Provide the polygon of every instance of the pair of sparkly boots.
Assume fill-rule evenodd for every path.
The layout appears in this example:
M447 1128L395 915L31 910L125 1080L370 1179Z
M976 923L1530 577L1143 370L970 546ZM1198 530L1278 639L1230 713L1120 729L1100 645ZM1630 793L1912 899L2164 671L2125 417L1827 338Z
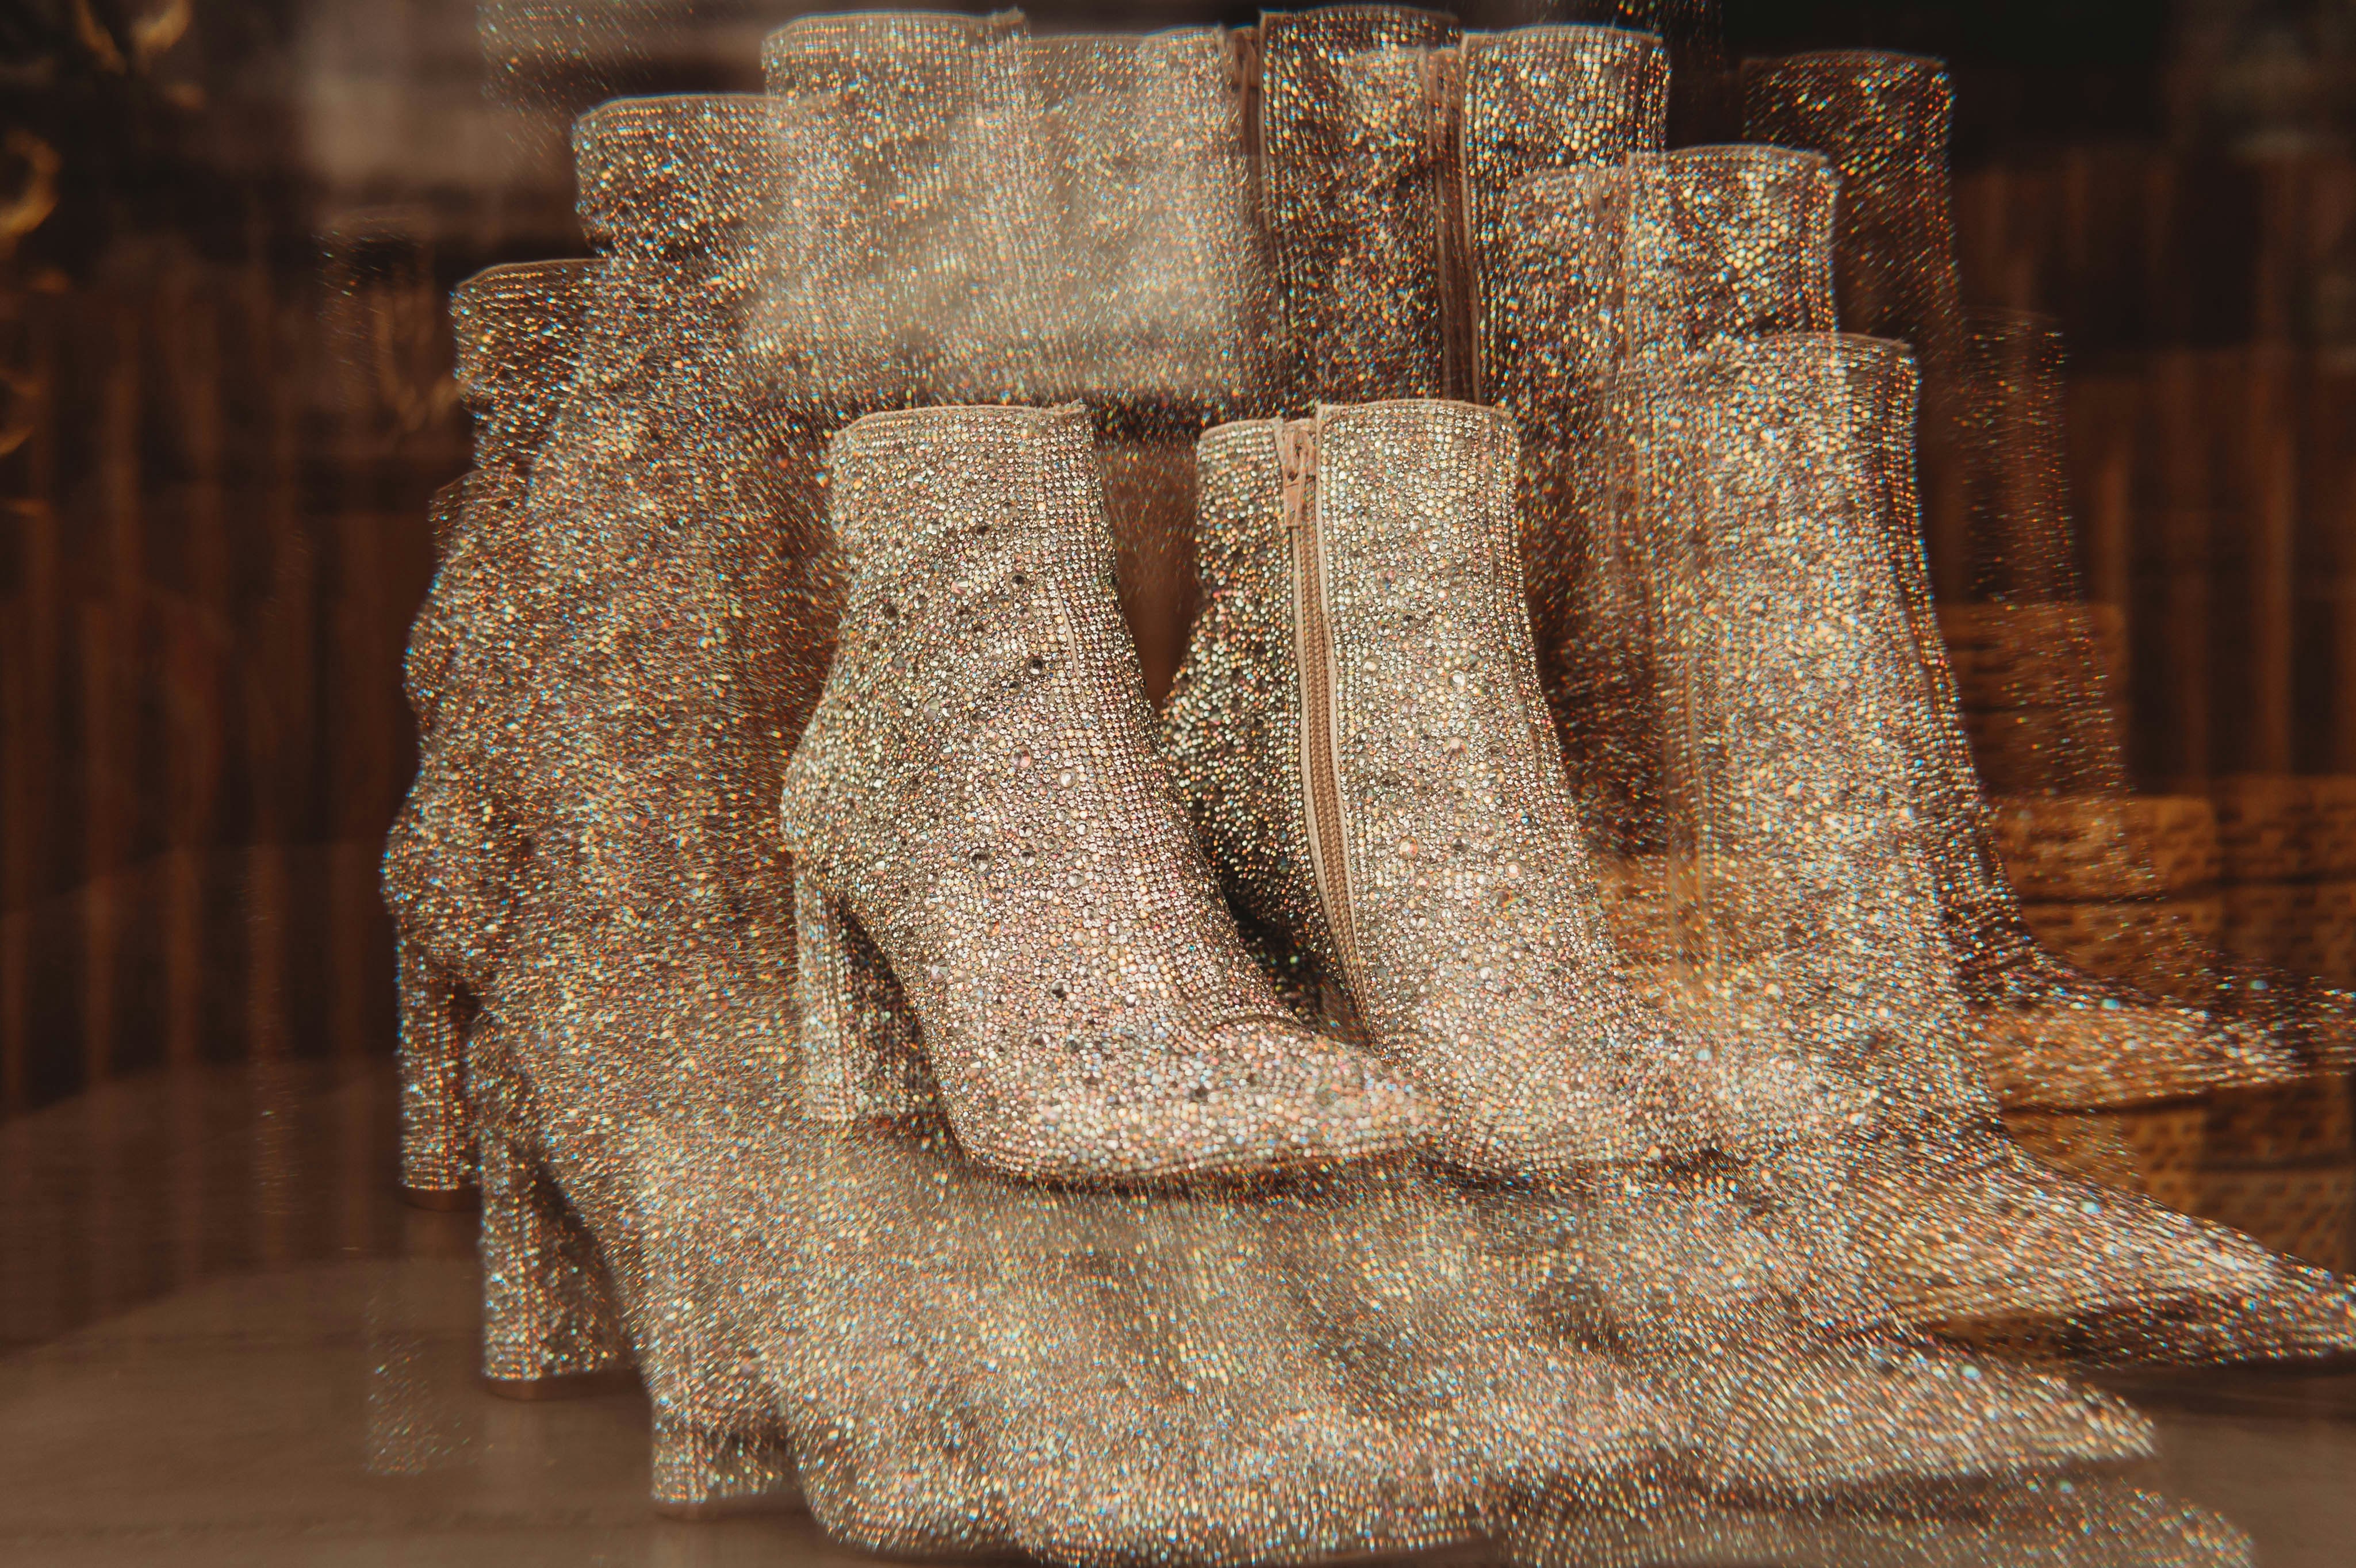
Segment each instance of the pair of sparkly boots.
M1293 518L1284 622L1313 651L1237 664L1265 708L1308 702L1321 674L1323 760L1177 730L1172 763L1127 672L1085 433L1033 411L895 415L861 425L831 473L840 541L860 559L853 634L793 801L800 842L801 1050L788 1056L769 859L739 854L744 803L763 795L761 729L695 718L739 714L744 636L795 613L728 553L761 533L774 498L708 484L760 471L711 411L744 389L665 333L684 263L742 256L701 218L679 240L626 210L677 170L711 166L723 200L687 205L758 219L735 133L687 155L599 165L584 209L626 228L594 355L519 514L526 613L501 665L515 697L460 784L490 785L519 943L477 944L493 1365L522 1382L633 1357L657 1393L659 1489L668 1501L770 1488L791 1452L846 1536L896 1549L1012 1544L1058 1557L1311 1555L1464 1534L1501 1490L1565 1499L1858 1491L1920 1477L2014 1475L2136 1453L2139 1424L2115 1407L1910 1340L1890 1320L1833 1179L1853 1168L1789 1136L1743 1154L1721 1094L1670 1064L1708 1047L1612 981L1590 901L1558 879L1578 866L1545 784L1515 790L1531 890L1409 865L1387 917L1374 903L1408 861L1458 839L1360 843L1380 782L1349 771L1337 628L1381 607L1349 595L1332 486L1397 527L1348 432L1236 426L1239 472L1216 480L1205 548L1224 510L1248 534L1275 508ZM1481 453L1496 443L1436 426L1397 443L1463 477L1433 542L1497 571ZM1238 814L1205 867L1181 808L1222 756L1274 773L1301 822ZM1336 1020L1293 1017L1298 964L1269 981L1215 896L1231 891L1324 961ZM937 1104L962 1147L926 1134L818 1136L808 1120L927 1119ZM1268 909L1235 870L1262 837L1294 856ZM1288 1184L1108 1192L1129 1182L1294 1168ZM1386 944L1444 931L1492 961L1438 963ZM658 141L620 108L584 147ZM1483 926L1473 889L1528 899L1514 921ZM668 106L699 123L758 120L749 106ZM1397 822L1430 827L1430 804L1394 785ZM1467 911L1411 907L1423 884L1466 894ZM1162 1485L1173 1452L1201 1464L1197 1487ZM1482 797L1478 778L1440 772L1416 780ZM1472 1184L1395 1157L1433 1149ZM2168 1315L2191 1300L2181 1282L2146 1293Z
M1854 349L1804 336L1673 402L1712 414L1654 434L1693 469L1783 483L1748 562L1722 542L1714 596L1781 572L1787 620L1681 664L1677 690L1722 689L1679 728L1692 792L1686 879L1693 925L1681 984L1644 994L1614 945L1537 682L1519 570L1511 421L1469 405L1398 401L1216 429L1200 448L1205 611L1167 713L1159 763L1087 519L1101 515L1081 415L946 410L864 421L836 440L834 518L855 564L840 660L787 782L802 943L806 1108L825 1120L916 1115L937 1104L969 1156L1023 1178L1128 1182L1315 1164L1410 1147L1492 1182L1623 1172L1672 1184L1709 1159L1750 1161L1846 1246L1904 1321L1959 1333L2068 1322L2088 1349L2123 1354L2179 1332L2186 1353L2296 1353L2346 1341L2347 1298L2227 1232L2044 1171L2010 1147L1966 1041L1912 818L1920 675L1885 538L1793 485L1868 485L1880 463ZM1214 883L1341 1002L1319 1033L1290 1023L1218 898ZM1802 645L1820 661L1772 690L1755 685L1769 653ZM1815 602L1860 574L1887 590L1869 605ZM1774 452L1805 437L1813 464Z

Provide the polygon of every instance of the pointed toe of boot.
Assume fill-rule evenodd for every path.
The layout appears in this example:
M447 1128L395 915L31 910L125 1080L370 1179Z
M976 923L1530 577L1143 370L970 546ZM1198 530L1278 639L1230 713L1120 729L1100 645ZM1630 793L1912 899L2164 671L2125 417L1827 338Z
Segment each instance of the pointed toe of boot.
M2149 1456L2154 1435L2149 1422L2123 1403L2084 1386L1934 1346L1872 1341L1797 1345L1785 1353L1731 1354L1690 1378L1694 1407L1707 1418L1707 1441L1697 1467L1707 1488L1722 1495L1757 1498L1831 1497L1933 1486L1962 1486L2091 1465L2122 1464Z
M1871 1204L1886 1221L1859 1228L1901 1317L1916 1328L1973 1339L2038 1339L2060 1332L2071 1340L2103 1339L2104 1322L2211 1321L2267 1294L2282 1276L2278 1259L2241 1233L2170 1211L2137 1194L2103 1188L2042 1167L2009 1145L1991 1138L1960 1141L1937 1157L1866 1177Z

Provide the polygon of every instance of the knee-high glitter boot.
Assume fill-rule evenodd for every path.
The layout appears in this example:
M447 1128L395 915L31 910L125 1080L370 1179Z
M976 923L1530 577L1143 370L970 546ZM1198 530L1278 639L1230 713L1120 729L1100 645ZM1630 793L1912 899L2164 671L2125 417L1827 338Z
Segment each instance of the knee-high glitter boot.
M1202 429L1262 401L1269 381L1267 271L1258 227L1255 167L1246 145L1251 37L1214 27L1190 27L1147 35L1077 35L1032 39L1027 51L1047 168L1047 319L1052 325L1041 379L1017 400L1042 405L1081 400L1095 412L1120 599L1152 699L1165 696L1192 617L1193 447Z
M573 372L594 261L560 261L497 266L461 283L452 299L457 385L476 418L474 471L436 496L436 579L412 629L403 682L420 729L421 771L389 837L384 875L386 896L397 920L400 953L402 1196L422 1208L461 1208L475 1201L476 1133L465 1090L465 1043L504 935L515 856L513 825L489 811L481 775L467 761L489 741L486 730L519 679L501 623L522 592L526 565L518 515L534 457Z
M1302 410L1315 401L1493 392L1483 380L1483 367L1516 332L1513 300L1493 287L1507 197L1515 183L1537 171L1617 162L1633 151L1660 147L1668 91L1667 61L1655 37L1611 27L1546 26L1468 34L1450 16L1404 7L1347 5L1265 16L1258 30L1257 131L1276 294L1274 342L1282 401Z
M773 809L783 759L813 692L822 613L804 568L816 539L795 528L801 437L766 400L737 349L775 208L791 115L759 97L617 100L575 126L583 223L605 255L586 306L581 366L543 443L519 517L530 559L507 637L529 678L509 690L471 765L530 848L499 965L487 985L468 1073L512 1178L484 1236L487 1278L549 1285L511 1294L528 1309L504 1341L526 1347L600 1323L602 1354L634 1360L656 1407L656 1503L673 1513L791 1499L794 1465L774 1403L742 1340L670 1172L680 1139L738 1140L786 1112L792 976L789 883Z
M1532 1286L1541 1318L1620 1347L1697 1419L1696 1467L1709 1484L1812 1490L1904 1475L1977 1473L2136 1450L2141 1424L2057 1383L2016 1381L1910 1342L1872 1294L1834 1215L1819 1223L1792 1183L1762 1187L1725 1158L1714 1064L1625 984L1536 678L1512 500L1516 467L1510 421L1470 404L1407 400L1323 410L1314 421L1229 424L1204 438L1202 549L1207 603L1165 718L1165 743L1181 792L1235 901L1320 962L1366 1049L1409 1076L1432 1107L1434 1146L1450 1162L1506 1179L1491 1206L1497 1222L1564 1249ZM1838 1438L1811 1454L1798 1434L1817 1420L1785 1398L1804 1386L1842 1407Z
M1440 395L1457 385L1468 368L1451 280L1451 255L1459 240L1451 217L1455 50L1463 30L1452 16L1399 6L1345 5L1263 16L1258 31L1259 80L1257 126L1276 296L1275 334L1281 399L1290 407L1326 399Z
M1015 1175L1108 1182L1326 1164L1406 1147L1419 1132L1415 1101L1353 1051L1292 1024L1248 959L1157 763L1136 658L1111 598L1109 548L1087 418L1081 409L964 408L868 416L837 437L830 453L830 515L839 541L856 562L834 671L787 777L786 816L798 877L830 902L827 920L802 919L804 933L863 932L904 990L948 1124L970 1157ZM829 1019L849 1083L879 1079L858 1008Z
M1505 403L1531 348L1526 302L1516 289L1527 274L1516 262L1534 222L1544 223L1556 208L1553 200L1527 201L1526 189L1570 171L1607 168L1663 147L1669 84L1668 58L1656 36L1612 27L1550 26L1470 35L1462 44L1459 158L1473 352L1472 390L1476 400Z

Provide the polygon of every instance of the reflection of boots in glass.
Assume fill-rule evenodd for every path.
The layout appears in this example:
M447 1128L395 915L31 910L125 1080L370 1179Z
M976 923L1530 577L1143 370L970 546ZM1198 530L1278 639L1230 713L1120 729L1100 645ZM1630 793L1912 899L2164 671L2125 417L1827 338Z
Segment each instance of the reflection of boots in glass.
M1893 1499L1896 1505L1786 1509L1673 1495L1619 1510L1580 1509L1551 1496L1512 1517L1504 1539L1512 1562L1542 1564L1590 1563L1807 1564L1814 1568L1984 1568L2036 1563L2050 1568L2248 1568L2254 1559L2249 1539L2228 1520L2189 1503L2147 1491L2115 1475L2085 1474L2062 1481Z
M1206 608L1167 714L1166 742L1182 791L1230 891L1253 917L1312 954L1367 1047L1408 1074L1433 1109L1435 1147L1452 1164L1510 1179L1483 1210L1527 1262L1532 1309L1560 1331L1628 1353L1693 1416L1692 1461L1710 1485L1815 1490L1901 1475L1974 1473L2135 1450L2141 1424L2052 1384L2016 1381L1909 1344L1866 1288L1837 1224L1818 1224L1815 1196L1761 1187L1701 1152L1717 1146L1716 1068L1623 982L1537 683L1513 517L1514 433L1504 415L1458 403L1399 401L1323 410L1314 421L1243 422L1209 432L1202 454ZM1815 1447L1801 1435L1822 1418L1787 1397L1804 1386L1847 1411L1837 1438ZM1964 1409L1951 1395L1961 1385L1990 1396Z
M1591 478L1577 392L1545 400L1531 398L1534 381L1590 390L1596 368L1573 362L1580 349L1559 330L1567 304L1544 293L1543 283L1572 292L1601 285L1591 271L1551 263L1590 245L1591 192L1624 193L1623 161L1660 150L1666 103L1667 59L1655 37L1610 27L1542 27L1472 36L1464 44L1461 117L1462 186L1474 399L1506 408L1520 422L1523 455L1524 569L1533 607L1541 680L1552 688L1565 591L1564 541L1576 526L1555 519L1577 485ZM1606 310L1590 307L1578 318L1598 322Z
M1739 81L1729 62L1720 0L1546 0L1538 12L1560 21L1607 25L1659 36L1669 73L1666 121L1667 144L1678 147L1725 143L1737 139L1740 123Z
M402 1195L423 1208L464 1207L475 1200L476 1138L464 1085L466 1039L501 941L515 873L513 827L490 811L475 758L490 742L491 716L521 678L509 640L498 633L505 609L520 594L527 559L516 517L535 454L573 371L594 261L566 261L497 266L461 283L451 302L459 389L476 416L475 470L436 495L434 583L413 627L403 679L420 730L421 770L388 843L384 881L400 929Z
M1022 17L879 11L800 17L767 36L762 48L766 90L804 122L789 156L796 199L782 211L755 336L771 377L792 396L843 415L916 401L1014 396L1038 375L1043 274L1038 230L1045 177L1030 129Z
M1143 34L1053 36L1031 40L1027 56L1046 172L1046 348L1042 377L1016 400L1040 404L1083 400L1096 415L1107 510L1115 543L1119 593L1152 699L1165 696L1192 617L1193 452L1201 429L1263 401L1272 360L1267 351L1268 277L1247 140L1249 41L1215 27Z
M1158 33L1046 36L1028 41L1024 56L1044 179L1043 268L1047 343L1043 376L1024 389L1027 400L1084 400L1093 406L1226 407L1261 395L1265 354L1258 334L1269 305L1246 138L1248 52L1234 36L1215 27L1183 27Z
M1634 155L1626 165L1536 175L1510 192L1495 274L1515 306L1517 334L1494 355L1495 394L1524 428L1523 523L1540 660L1590 841L1604 853L1606 880L1643 903L1658 903L1660 756L1641 551L1627 534L1631 452L1618 407L1624 366L1778 331L1829 329L1833 320L1831 246L1835 183L1824 161L1813 154L1747 144Z
M1818 152L1828 158L1841 183L1835 251L1843 328L1905 340L1924 367L1927 442L1949 439L1963 357L1960 280L1951 206L1947 151L1954 93L1941 61L1871 51L1837 51L1743 62L1743 134L1754 140ZM1943 592L1951 566L1939 541L1933 548Z
M1879 495L1853 413L1859 359L1885 350L1853 339L1798 335L1656 367L1637 384L1638 497L1655 585L1666 767L1674 968L1668 995L1729 1067L1730 1104L1762 1146L1783 1145L1847 1182L1863 1246L1904 1317L1926 1326L1978 1331L2067 1324L2087 1349L2158 1356L2271 1355L2331 1349L2356 1336L2348 1292L2329 1277L2286 1267L2244 1236L2037 1167L2002 1138L1948 945L1918 778L1935 744L1915 632L1889 557L1890 525L1868 516Z
M2140 987L2207 1009L2253 1040L2244 1056L2264 1059L2238 1072L2186 1073L2169 1052L2146 1051L2121 1070L2124 1087L2154 1097L2261 1082L2296 1068L2294 1051L2311 1064L2345 1064L2356 1049L2356 999L2313 980L2226 956L2171 901L2214 873L2211 856L2180 854L2154 829L2179 819L2193 850L2207 848L2211 811L2200 801L2130 793L2118 653L2108 653L2083 587L2066 503L2062 340L2049 321L2013 313L1969 313L1960 467L1966 507L1970 602L1942 605L1939 619L1972 678L1956 691L2008 852L2017 855L2024 896L2058 901L1988 903L1966 938L1981 956L1986 983L2031 1029L2039 1019L2099 1010L2197 1017ZM2066 963L2030 933L2072 942ZM2085 1104L2127 1104L2133 1093Z
M1539 27L1469 35L1462 45L1460 161L1473 347L1472 391L1479 400L1504 400L1506 379L1528 353L1515 261L1525 242L1526 226L1547 208L1526 209L1520 195L1526 182L1561 171L1618 165L1632 154L1660 150L1668 85L1668 61L1658 37L1606 27Z
M1954 94L1944 63L1934 59L1852 49L1745 60L1740 69L1743 135L1755 140L1816 151L1829 159L1841 182L1835 255L1841 329L1906 342L1920 367L1921 495L1933 590L1943 602L1961 592L1969 572L1962 471L1965 341L1948 157Z
M2019 906L1993 837L1920 544L1913 480L1914 372L1901 346L1861 338L1841 349L1860 460L1871 477L1875 526L1899 589L1924 676L1927 704L1918 718L1926 846L1979 1048L2000 1101L2008 1106L2082 1107L2129 1105L2187 1097L2222 1087L2280 1079L2297 1070L2288 1055L2258 1031L2074 969L2040 947L2021 921ZM2051 664L2074 666L2078 687L2099 686L2089 649L2083 660L2065 644L2048 649ZM2125 784L2115 750L2110 763L2054 760L2083 779L2089 765ZM2118 842L2110 854L2123 875L2133 846Z
M1237 405L1257 405L1267 379L1267 278L1247 135L1247 51L1236 35L1200 27L1154 34L1031 37L1017 18L871 13L797 20L769 36L764 52L769 91L809 116L808 155L788 174L798 197L784 210L753 344L769 379L817 429L830 431L876 409L986 400L1041 404L1084 399L1097 414L1122 599L1152 693L1165 690L1188 613L1192 447L1196 433Z
M925 1061L958 1141L977 1160L1019 1175L1112 1182L1324 1164L1407 1146L1420 1122L1411 1098L1352 1051L1292 1025L1248 956L1157 765L1136 658L1111 598L1109 549L1087 417L1081 410L966 409L870 416L837 438L831 453L831 515L837 537L856 563L835 670L788 776L786 813L803 897L824 896L828 918L801 917L804 933L842 937L841 976L881 955L920 1024ZM878 1083L876 1035L856 1010L833 1019L819 1007L804 1033L848 1053L838 1072L813 1054L809 1071L851 1084ZM891 1108L886 1095L852 1096L845 1115Z
M474 997L416 935L396 929L396 955L399 1014L401 1196L412 1206L434 1210L464 1209L477 1201L477 1151L464 1085L464 1042L476 1006ZM431 749L454 662L455 628L441 614L450 595L436 594L421 610L404 661L404 692L417 728L421 751ZM462 545L469 478L463 476L438 489L431 501L429 517L437 563L447 562ZM385 871L386 897L397 918L406 913L402 872L421 829L415 807L406 799L391 834Z

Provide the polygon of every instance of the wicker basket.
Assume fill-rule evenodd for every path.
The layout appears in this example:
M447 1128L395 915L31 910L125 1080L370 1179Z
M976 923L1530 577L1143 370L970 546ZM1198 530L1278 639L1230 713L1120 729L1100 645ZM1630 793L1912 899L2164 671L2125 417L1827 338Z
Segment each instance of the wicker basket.
M1996 843L2013 884L2024 899L2052 901L2112 901L2178 895L2212 884L2220 874L2216 816L2207 799L2183 795L2022 795L1996 800L1990 818Z
M2276 961L2286 970L2342 987L2356 984L2356 880L2336 880L2307 885L2300 920L2289 932Z
M2307 779L2287 774L2242 774L2213 780L2209 792L2216 812L2222 878L2235 883L2267 883L2298 879L2306 873L2308 828L2313 795Z
M1961 702L1967 710L1986 711L2100 704L2125 688L2128 645L2124 614L2116 605L2094 603L2011 606L1989 604L1942 606L1940 621Z
M2356 1254L2356 1165L2342 1163L2318 1166L2206 1170L2202 1173L2199 1202L2194 1212L2244 1232L2270 1247L2337 1272L2348 1272Z
M2356 775L2318 775L2305 780L2309 794L2301 867L2307 876L2325 880L2356 880Z
M2206 967L2220 941L2224 923L2223 903L2216 893L2180 898L2129 901L2023 902L2020 912L2030 930L2047 948L2096 974L2128 981L2165 993L2180 986L2186 974Z
M2312 890L2303 883L2276 881L2231 884L2218 890L2222 915L2219 943L2227 954L2252 963L2289 967L2285 959L2298 943L2309 924Z
M2202 1162L2214 1169L2335 1164L2356 1161L2356 1107L2352 1107L2349 1076L2333 1072L2278 1086L2218 1092L2207 1100Z

